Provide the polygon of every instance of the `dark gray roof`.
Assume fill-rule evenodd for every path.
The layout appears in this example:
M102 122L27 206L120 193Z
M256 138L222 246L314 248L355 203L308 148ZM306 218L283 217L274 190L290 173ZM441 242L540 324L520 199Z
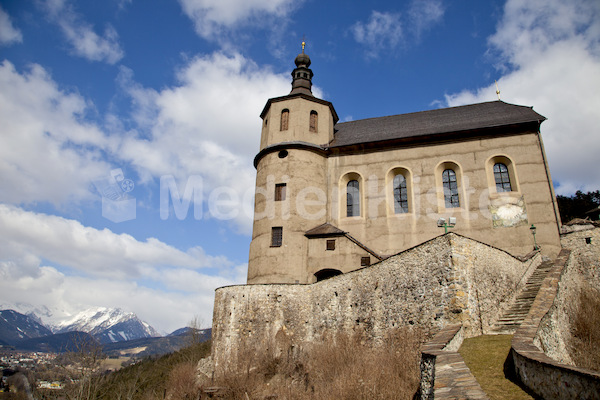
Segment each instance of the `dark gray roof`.
M334 226L328 223L325 223L320 225L305 232L305 236L309 237L328 236L340 236L345 234L345 232Z
M384 141L397 140L457 132L466 132L505 126L514 126L529 123L537 123L539 129L539 124L547 118L536 112L530 107L515 105L499 101L492 101L483 103L390 116L367 119L336 124L334 138L328 147L336 147Z

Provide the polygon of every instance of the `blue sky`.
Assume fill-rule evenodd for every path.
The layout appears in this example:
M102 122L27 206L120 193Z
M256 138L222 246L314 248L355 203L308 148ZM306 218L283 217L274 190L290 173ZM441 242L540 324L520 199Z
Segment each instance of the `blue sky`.
M267 99L289 93L293 61L304 37L312 61L314 94L333 103L341 120L354 120L494 100L497 79L503 101L530 106L548 118L541 129L557 193L600 189L600 170L596 167L600 144L600 132L596 119L600 105L600 3L593 0L559 0L453 1L434 0L388 1L244 0L109 0L98 2L64 0L0 1L0 305L41 312L49 323L94 306L120 307L132 311L164 333L179 328L195 318L209 326L215 287L245 282L255 173L251 162L258 149L261 123L259 115ZM161 209L161 187L170 200L175 186L181 199L191 199L188 209L183 202ZM113 198L103 190L116 187Z

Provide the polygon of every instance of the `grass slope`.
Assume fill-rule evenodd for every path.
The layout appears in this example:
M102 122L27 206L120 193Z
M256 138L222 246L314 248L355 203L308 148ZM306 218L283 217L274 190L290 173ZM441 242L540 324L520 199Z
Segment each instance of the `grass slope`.
M465 362L479 383L486 394L493 400L511 400L534 399L520 387L505 376L504 365L510 350L512 335L484 335L478 337L465 339L459 351Z

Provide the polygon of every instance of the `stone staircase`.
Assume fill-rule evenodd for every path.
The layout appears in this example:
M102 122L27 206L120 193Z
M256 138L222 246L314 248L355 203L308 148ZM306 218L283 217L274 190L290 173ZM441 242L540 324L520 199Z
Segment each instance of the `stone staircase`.
M521 324L528 313L539 290L544 279L554 264L554 261L543 261L530 276L521 292L517 297L511 307L506 310L491 329L491 334L514 334L516 330Z

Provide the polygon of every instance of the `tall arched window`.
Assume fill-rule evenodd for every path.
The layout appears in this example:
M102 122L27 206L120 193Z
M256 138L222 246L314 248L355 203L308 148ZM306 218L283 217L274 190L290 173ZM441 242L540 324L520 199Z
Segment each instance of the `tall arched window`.
M401 174L396 174L393 181L394 195L394 211L396 214L403 213L408 213L408 194L405 176Z
M496 187L497 192L509 192L512 190L511 185L509 173L507 166L503 163L496 163L493 168L494 176Z
M356 180L350 180L347 185L347 216L349 217L356 216L360 216L360 197L359 182Z
M458 192L458 187L455 170L449 169L445 169L442 174L442 179L444 192L445 208L451 208L460 207L459 197Z
M289 115L289 111L288 109L285 109L281 112L280 129L282 131L288 130Z
M312 132L317 132L318 124L318 116L317 112L313 110L313 111L310 112L309 131Z

